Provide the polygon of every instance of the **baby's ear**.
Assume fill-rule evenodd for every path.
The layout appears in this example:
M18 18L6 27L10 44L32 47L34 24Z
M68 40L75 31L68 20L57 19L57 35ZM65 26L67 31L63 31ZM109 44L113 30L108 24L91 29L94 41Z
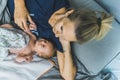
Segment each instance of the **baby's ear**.
M75 11L72 9L68 11L64 14L67 16L68 16Z

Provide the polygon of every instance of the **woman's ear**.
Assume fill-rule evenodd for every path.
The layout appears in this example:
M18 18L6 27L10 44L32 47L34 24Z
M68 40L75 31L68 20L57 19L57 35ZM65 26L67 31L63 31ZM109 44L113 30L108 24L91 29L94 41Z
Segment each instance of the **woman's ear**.
M68 11L64 14L67 16L68 16L75 11L73 9Z

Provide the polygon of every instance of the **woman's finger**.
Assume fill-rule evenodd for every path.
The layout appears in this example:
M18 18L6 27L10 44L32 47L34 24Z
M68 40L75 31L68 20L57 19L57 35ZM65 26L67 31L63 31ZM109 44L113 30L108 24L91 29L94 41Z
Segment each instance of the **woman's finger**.
M23 26L25 31L29 32L30 30L28 26L27 22L24 18L23 22Z
M28 15L28 20L30 23L31 24L35 25L35 24L31 17Z

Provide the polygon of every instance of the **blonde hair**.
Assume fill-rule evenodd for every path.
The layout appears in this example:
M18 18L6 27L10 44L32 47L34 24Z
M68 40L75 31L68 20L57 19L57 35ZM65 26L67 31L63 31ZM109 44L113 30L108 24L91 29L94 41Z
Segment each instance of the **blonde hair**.
M74 10L74 12L67 17L72 21L75 22L75 27L76 27L75 31L76 37L79 42L80 44L81 42L81 44L86 42L92 39L100 40L108 33L111 28L111 25L113 18L112 16L108 16L106 13L102 12L98 12L96 13L95 11L83 10L77 9L79 10ZM97 14L99 13L102 15L99 17L98 18L96 14Z
M107 14L103 13L102 12L101 20L101 24L99 33L95 35L97 36L94 38L97 40L102 40L100 39L104 38L105 35L109 32L112 27L111 26L113 19L113 17L111 16L107 16Z

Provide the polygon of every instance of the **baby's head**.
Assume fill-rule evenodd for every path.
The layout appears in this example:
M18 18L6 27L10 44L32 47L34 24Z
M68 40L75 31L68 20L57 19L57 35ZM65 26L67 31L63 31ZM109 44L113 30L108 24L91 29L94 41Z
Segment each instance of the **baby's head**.
M41 38L43 39L38 39L35 44L35 48L34 49L37 55L44 58L50 58L54 56L56 49L53 43L51 41Z

